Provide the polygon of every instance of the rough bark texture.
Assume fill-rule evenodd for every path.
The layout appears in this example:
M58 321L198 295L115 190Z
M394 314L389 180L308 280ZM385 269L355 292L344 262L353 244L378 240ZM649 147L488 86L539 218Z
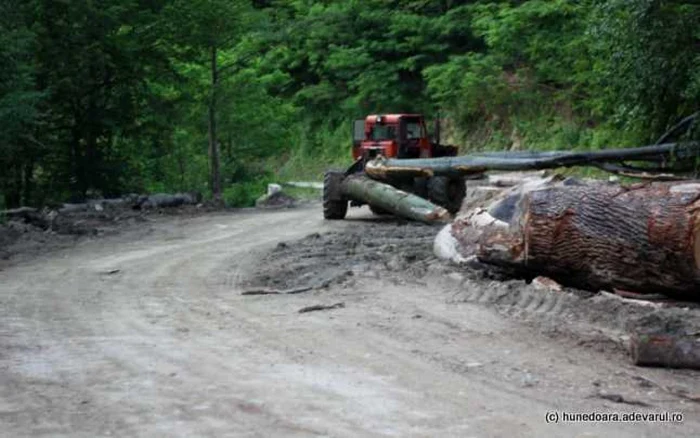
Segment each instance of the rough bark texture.
M566 285L595 290L617 288L646 293L674 293L696 298L700 289L700 183L684 184L653 183L655 184L624 187L600 184L592 186L553 186L525 193L517 206L509 227L490 230L482 236L478 250L479 259L483 262L517 267L532 273L547 275Z
M659 366L677 368L687 368L700 369L700 339L696 336L678 336L663 334L643 334L631 336L630 344L630 353L632 360L635 365L646 366Z
M343 192L348 198L363 202L379 208L389 213L402 217L427 223L436 222L445 222L451 220L449 212L443 208L415 195L399 190L392 186L373 180L361 175L353 175L346 178L343 183Z

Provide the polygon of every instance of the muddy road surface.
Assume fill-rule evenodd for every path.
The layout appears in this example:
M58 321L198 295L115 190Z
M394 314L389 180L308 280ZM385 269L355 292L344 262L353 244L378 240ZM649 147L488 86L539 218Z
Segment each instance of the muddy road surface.
M87 241L40 256L3 265L0 271L0 436L97 437L291 436L372 437L659 436L700 437L700 375L693 371L634 368L622 349L625 320L658 317L654 312L620 310L599 297L534 290L533 286L473 276L440 263L431 256L432 239L439 229L372 217L365 209L353 211L347 221L324 222L318 205L276 212L219 213L189 218L172 217L143 224L120 234ZM630 413L682 413L682 423L564 423L563 413ZM252 288L283 291L306 286L315 288L298 294L241 295ZM697 310L678 310L677 318L697 317ZM608 308L615 311L613 319L599 316ZM586 304L600 313L579 310Z

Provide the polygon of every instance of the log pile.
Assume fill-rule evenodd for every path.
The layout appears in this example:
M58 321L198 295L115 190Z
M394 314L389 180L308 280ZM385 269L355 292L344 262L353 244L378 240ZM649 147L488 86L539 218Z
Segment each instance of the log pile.
M129 195L121 198L90 200L84 203L66 203L44 208L22 207L8 210L0 211L0 217L13 221L20 221L45 230L56 229L64 230L71 235L75 229L73 217L85 218L89 216L103 216L110 219L112 215L105 211L142 210L170 208L186 205L195 205L201 203L201 195L186 193L173 194Z

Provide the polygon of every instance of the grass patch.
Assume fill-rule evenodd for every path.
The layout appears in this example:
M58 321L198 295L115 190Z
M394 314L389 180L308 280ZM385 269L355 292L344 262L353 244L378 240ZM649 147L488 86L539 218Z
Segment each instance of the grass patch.
M223 190L222 196L226 207L250 207L254 206L256 200L267 192L267 184L273 181L266 177L262 177L254 180L231 184Z
M286 154L271 163L270 169L280 181L322 181L324 172L329 169L334 168L346 169L352 164L351 151L352 142L349 124L342 124L336 128L326 127L321 127L310 133L305 132L297 138Z
M290 187L286 186L282 189L285 193L294 198L300 200L318 200L322 199L322 190L310 188Z

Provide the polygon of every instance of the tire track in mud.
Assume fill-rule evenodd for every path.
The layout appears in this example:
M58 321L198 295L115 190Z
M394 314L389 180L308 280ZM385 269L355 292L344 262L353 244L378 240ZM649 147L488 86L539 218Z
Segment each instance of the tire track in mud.
M282 289L314 285L330 280L335 284L351 286L356 276L387 280L392 283L437 281L452 295L447 301L472 303L495 308L506 316L538 325L544 330L556 331L569 327L575 329L574 333L605 333L604 338L618 342L628 332L638 330L664 331L693 333L700 332L700 306L692 303L655 303L624 299L608 293L594 293L571 289L556 291L536 286L521 280L510 280L497 273L494 281L492 272L475 270L471 268L455 266L437 259L432 252L432 243L437 231L436 227L396 221L359 222L341 231L311 234L300 240L283 242L263 257L260 266L251 277L242 279L243 284Z
M627 363L627 344L630 332L638 330L700 333L700 309L693 303L661 304L629 300L607 293L594 293L571 289L556 291L540 287L522 280L510 280L497 273L452 265L433 257L432 244L437 231L435 227L413 224L379 222L358 224L341 231L310 235L300 240L285 242L263 257L262 266L243 283L279 288L288 288L308 285L330 278L341 289L352 289L358 284L375 283L428 285L450 305L470 304L493 309L499 314L542 334L568 348L591 350L617 363ZM389 323L377 323L377 329L389 331L399 339L403 335ZM460 361L436 357L437 361L449 368ZM672 371L676 377L685 375L683 371ZM453 327L445 327L449 332L460 331Z
M664 331L679 333L695 333L700 331L700 311L696 303L670 302L658 303L624 299L606 292L594 293L569 289L558 291L539 288L532 284L517 280L499 281L465 278L450 286L453 293L451 301L456 303L463 302L480 304L496 308L500 312L511 317L532 322L537 320L545 326L565 322L567 326L575 323L587 325L592 329L622 333L639 330Z

